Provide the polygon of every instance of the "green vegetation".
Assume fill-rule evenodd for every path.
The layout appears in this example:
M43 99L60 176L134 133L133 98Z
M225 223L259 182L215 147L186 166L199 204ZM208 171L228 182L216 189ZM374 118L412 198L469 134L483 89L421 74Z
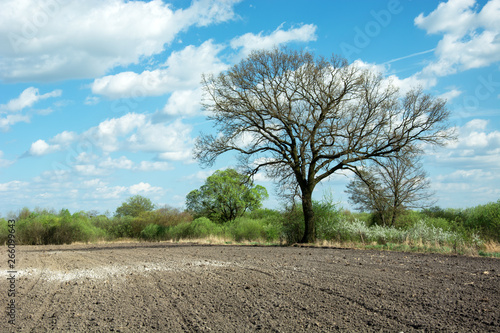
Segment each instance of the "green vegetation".
M123 216L129 216L136 217L145 212L153 211L154 205L149 198L146 198L140 195L136 195L127 199L127 202L124 202L121 206L116 209L115 215L120 217Z
M65 209L58 212L37 209L33 212L26 208L20 211L16 217L16 236L17 244L39 245L48 244L66 244L77 242L113 241L119 239L136 239L148 241L163 241L202 240L224 244L231 244L244 242L252 244L294 244L300 240L304 227L302 205L296 204L281 211L266 209L255 209L223 224L205 217L194 218L189 212L168 207L142 212L137 216L109 216L81 212L71 213ZM500 257L500 236L499 232L500 210L500 201L465 209L443 209L435 207L419 211L410 211L400 217L396 226L385 226L377 224L376 214L360 213L353 213L343 210L329 199L313 203L316 219L318 244L389 250L470 254L493 257ZM0 218L0 242L5 243L7 238L7 221Z
M192 191L187 195L186 204L188 211L197 217L206 217L214 221L222 223L233 221L237 218L243 216L245 212L252 211L261 207L262 201L268 197L267 190L262 186L258 185L254 185L249 177L239 173L233 169L227 169L225 170L217 170L210 176L206 180L205 184L198 189Z

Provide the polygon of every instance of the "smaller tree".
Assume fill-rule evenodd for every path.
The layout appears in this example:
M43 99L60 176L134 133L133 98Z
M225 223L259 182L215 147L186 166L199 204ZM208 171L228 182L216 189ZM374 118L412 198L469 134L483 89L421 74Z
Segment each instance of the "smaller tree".
M126 216L138 217L141 213L154 210L154 205L149 198L144 197L140 195L134 195L136 196L129 197L126 202L122 203L122 205L116 209L115 216L119 217Z
M214 172L199 189L191 191L186 198L186 204L188 211L192 212L195 216L205 216L215 221L226 222L231 221L241 216L247 211L251 211L261 207L263 200L268 198L267 190L262 186L253 184L253 181L249 177L239 173L233 169L227 169Z
M402 153L395 158L390 158L380 163L361 169L355 169L355 178L347 186L346 192L350 195L349 200L355 205L357 210L374 212L384 225L394 226L398 218L408 209L429 207L434 203L431 199L432 193L429 191L430 183L425 172L422 167L419 155L411 152Z

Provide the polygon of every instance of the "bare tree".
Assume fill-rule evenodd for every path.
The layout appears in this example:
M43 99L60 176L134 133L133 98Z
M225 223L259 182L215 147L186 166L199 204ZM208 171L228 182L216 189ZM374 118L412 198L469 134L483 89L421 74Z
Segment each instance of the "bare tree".
M411 152L400 152L396 158L388 158L369 167L363 168L357 168L355 171L356 177L348 183L346 192L350 195L349 199L355 205L358 210L368 210L376 213L384 225L389 225L394 226L399 216L409 209L429 207L436 203L432 199L433 194L430 190L430 182L421 162L421 155Z
M194 155L204 167L212 165L218 156L227 152L238 152L240 166L251 175L263 170L283 188L299 189L304 213L305 231L301 242L314 242L316 235L312 198L316 185L339 170L346 169L354 170L361 161L393 157L404 147L415 146L420 143L443 144L449 136L446 121L449 115L443 100L435 99L419 90L412 91L403 96L381 76L354 65L350 65L343 59L334 56L330 59L315 56L311 53L281 48L268 51L256 51L227 71L215 76L204 76L202 81L205 93L204 106L220 133L214 134L201 134L195 145Z

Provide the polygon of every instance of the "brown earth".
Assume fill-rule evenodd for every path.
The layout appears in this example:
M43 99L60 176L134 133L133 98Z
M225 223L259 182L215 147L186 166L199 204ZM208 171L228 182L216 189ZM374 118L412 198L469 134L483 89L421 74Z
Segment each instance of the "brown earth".
M119 243L101 245L17 246L16 309L15 326L9 324L6 313L8 281L6 252L1 268L0 293L2 308L0 331L33 332L59 331L68 332L209 332L310 332L436 332L500 332L500 259L342 249L291 247L220 246L161 243Z

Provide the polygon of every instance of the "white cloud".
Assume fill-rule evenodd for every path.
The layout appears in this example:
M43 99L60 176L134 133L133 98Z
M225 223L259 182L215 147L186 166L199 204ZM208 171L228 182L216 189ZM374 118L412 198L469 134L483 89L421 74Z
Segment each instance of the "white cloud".
M100 157L95 154L84 152L80 152L75 158L75 162L82 164L89 164L95 162Z
M190 147L192 143L191 135L192 127L183 123L179 119L167 125L163 124L154 124L150 122L146 123L142 126L133 134L127 138L125 145L128 150L135 151L152 152L159 153L159 157L163 159L182 160L189 158L191 155Z
M489 0L479 12L475 0L450 0L445 3L440 3L436 10L426 16L422 12L415 20L415 24L419 27L426 30L429 34L442 34L443 36L436 49L437 61L431 63L423 69L422 74L426 76L443 76L470 69L484 67L496 62L500 61L500 19L500 0Z
M7 0L2 2L2 10L0 14L0 35L8 37L0 39L0 79L11 81L44 81L94 77L102 75L115 67L138 63L141 59L163 52L166 44L171 43L179 32L184 31L191 26L205 26L226 21L234 18L233 6L236 1L224 1L206 0L194 1L189 8L174 10L171 5L160 0L144 1L109 0L80 0L70 1L50 0L43 2L32 0Z
M6 160L2 158L4 155L3 151L0 151L0 168L3 167L7 167L13 164L15 162L13 161Z
M58 144L64 146L70 144L76 140L78 136L75 132L65 131L64 131L54 136L50 141L53 143Z
M288 30L283 30L281 25L269 35L265 35L261 32L256 35L252 33L248 33L234 39L229 43L233 49L237 49L242 48L241 52L243 57L247 55L253 50L260 49L270 49L279 45L291 42L302 42L315 41L317 37L315 33L317 28L314 24L305 24L298 28L292 28Z
M136 168L137 170L142 171L164 171L172 169L172 168L169 163L165 162L161 162L157 161L158 162L145 161L141 161L141 163Z
M192 126L185 124L179 119L169 123L152 123L150 115L130 113L121 117L108 119L80 134L64 131L51 138L48 144L45 140L40 139L33 143L26 154L33 156L40 156L66 149L73 143L86 144L86 148L94 150L99 149L106 154L118 151L143 152L156 153L159 159L191 162L191 146L193 142L191 136ZM83 152L75 155L75 162L79 163L77 171L83 174L102 174L101 167L124 168L132 168L131 162L127 162L123 158L116 160L111 159L105 160L99 169L94 169L88 164L95 163L97 158L95 154Z
M488 120L480 119L473 119L465 124L464 129L467 130L485 130L489 122Z
M49 140L50 144L44 140L40 139L33 143L28 151L28 155L35 156L41 156L52 153L62 150L66 148L78 138L77 133L67 131L63 131L55 136Z
M13 125L19 122L30 122L30 116L17 113L18 112L26 108L32 107L33 105L41 100L47 99L53 97L57 97L61 96L62 92L61 90L55 90L51 92L43 94L39 94L39 89L32 87L28 87L18 97L11 100L5 104L0 104L0 114L10 112L17 112L14 114L10 114L0 118L0 129L6 131ZM43 115L51 114L52 110L51 108L45 108L47 109L37 111L36 113Z
M90 105L90 106L98 104L100 100L99 97L93 96L87 96L84 102L85 105Z
M91 188L100 187L106 186L107 183L103 182L101 179L97 178L89 180L87 180L82 182L82 185L87 188Z
M162 112L158 113L157 116L163 115L171 117L174 116L192 116L197 115L201 108L200 102L202 98L202 94L201 89L196 89L194 90L181 90L173 92L169 98L167 103L163 108Z
M398 88L400 92L404 94L412 89L419 87L425 89L429 88L433 86L437 83L436 79L432 77L424 77L420 72L414 75L407 78L402 79L395 75L388 75L388 71L390 67L386 65L382 65L371 63L367 63L363 61L358 59L353 62L352 65L365 70L368 70L374 73L379 73L385 77L384 84L388 85L389 84L394 86Z
M450 101L455 98L461 95L462 93L463 92L456 89L452 89L442 94L439 97L449 102Z
M119 150L121 147L120 137L123 137L129 134L146 123L146 116L142 114L129 113L119 118L114 118L103 121L98 125L89 129L81 135L82 138L86 138L105 152L111 152Z
M201 170L196 172L196 173L186 176L185 176L180 180L185 181L189 181L192 183L197 182L204 181L216 171L215 169L212 169L208 170Z
M105 175L109 173L109 171L105 169L97 167L96 165L90 164L79 164L74 166L74 170L79 174L83 176L100 176Z
M105 160L99 163L99 166L103 168L112 169L132 169L134 165L134 162L133 162L124 156L121 156L121 157L117 159L113 159L109 157Z
M12 115L8 115L4 118L0 118L0 127L3 131L7 131L10 127L11 126L19 122L24 122L29 123L30 121L30 117L26 115L14 114Z
M31 156L40 156L48 154L59 150L61 146L57 145L50 145L45 141L41 139L40 139L33 143L32 144L28 152Z
M110 199L115 199L120 198L122 194L128 190L128 188L124 186L115 186L109 187L105 185L104 186L100 186L96 187L93 191L89 192L84 195L84 198L103 199L107 200Z
M210 39L198 47L191 45L178 52L173 52L162 67L151 71L147 70L139 74L132 72L124 72L114 75L107 76L94 80L91 87L93 93L111 98L141 98L145 96L156 96L180 90L190 90L195 89L200 86L201 75L204 73L217 73L226 69L228 66L221 61L217 56L223 47L214 44Z
M0 110L6 110L14 112L19 111L25 108L33 106L38 101L52 97L57 97L61 96L62 92L61 90L55 90L51 92L45 94L39 95L39 88L29 87L22 92L19 97L11 100L6 104L0 106Z
M12 192L16 191L21 190L29 184L27 182L19 181L9 181L11 182L4 183L0 183L0 192Z
M458 140L449 144L443 149L438 149L433 152L428 152L428 155L433 157L435 162L439 165L454 168L459 166L464 170L472 170L476 169L487 170L498 170L500 173L500 132L496 130L492 131L488 130L488 121L481 119L473 119L461 127L455 128L458 135Z
M452 182L472 180L494 180L495 176L492 172L488 171L484 171L481 169L472 169L468 170L457 170L451 173L443 175L438 175L436 178L437 181L444 182Z
M152 186L148 183L140 182L140 183L130 186L128 190L130 194L134 195L142 193L157 193L162 192L162 188L160 187L156 187Z
M158 156L159 159L173 161L183 161L186 163L194 163L194 162L191 150L178 150L176 151L160 153Z

